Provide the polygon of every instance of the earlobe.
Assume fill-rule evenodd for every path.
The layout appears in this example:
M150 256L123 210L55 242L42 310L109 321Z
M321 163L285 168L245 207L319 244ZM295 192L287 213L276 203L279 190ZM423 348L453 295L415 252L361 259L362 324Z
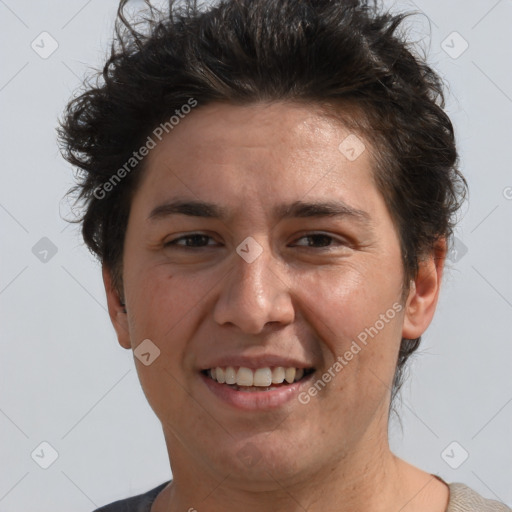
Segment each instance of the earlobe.
M418 274L412 283L406 303L402 334L402 338L413 339L419 338L425 331L429 325L433 317L439 296L446 254L446 239L442 238L435 245L431 254L419 263Z
M103 265L102 270L102 274L107 300L108 310L111 321L116 332L119 344L124 348L131 349L131 345L128 322L125 305L119 296L118 292L113 285L112 274L110 270L107 266Z

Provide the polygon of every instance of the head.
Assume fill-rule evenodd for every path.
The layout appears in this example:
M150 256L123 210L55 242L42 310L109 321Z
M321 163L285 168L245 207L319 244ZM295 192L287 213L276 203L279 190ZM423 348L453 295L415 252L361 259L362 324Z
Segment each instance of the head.
M197 453L225 453L225 462L250 439L264 457L279 457L290 443L315 446L307 467L332 456L332 442L347 452L369 426L383 425L402 382L404 366L434 315L447 247L452 235L455 214L463 198L466 184L459 172L452 124L444 111L443 85L434 71L411 50L398 29L406 16L386 13L365 1L231 0L202 11L194 5L179 8L171 4L168 15L158 15L140 31L125 20L121 2L117 39L99 81L70 103L60 129L64 156L83 173L76 189L85 209L81 222L85 242L102 262L110 314L121 345L132 349L150 338L161 354L149 367L137 362L142 385L169 438L175 436L185 444L197 440ZM334 373L325 389L303 395L303 401L266 414L245 416L209 403L198 374L220 354L257 356L277 352L311 364L317 378ZM257 258L243 259L239 246L244 241L249 252L257 250ZM178 420L175 413L186 408L191 414ZM167 205L176 199L188 205ZM187 241L179 237L200 232Z

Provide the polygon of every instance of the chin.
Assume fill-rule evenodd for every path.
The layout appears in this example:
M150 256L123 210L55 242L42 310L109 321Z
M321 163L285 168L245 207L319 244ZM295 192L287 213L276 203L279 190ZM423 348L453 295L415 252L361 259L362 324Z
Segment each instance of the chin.
M240 487L260 492L281 489L283 485L289 485L295 481L300 481L304 473L310 471L313 463L307 455L311 455L307 448L297 448L301 443L294 443L288 434L279 435L278 432L270 432L266 431L243 439L233 440L226 446L216 445L215 453L211 455L212 467L216 467L219 474L228 475L231 482L238 482ZM321 464L325 463L325 459Z

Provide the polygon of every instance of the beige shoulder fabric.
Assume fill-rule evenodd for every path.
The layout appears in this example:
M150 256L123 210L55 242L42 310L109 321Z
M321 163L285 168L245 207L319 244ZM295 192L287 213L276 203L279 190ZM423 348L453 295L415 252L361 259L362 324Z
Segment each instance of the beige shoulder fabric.
M450 489L450 498L446 512L512 512L510 508L504 504L498 501L484 498L472 489L461 483L451 483L453 484L448 484Z

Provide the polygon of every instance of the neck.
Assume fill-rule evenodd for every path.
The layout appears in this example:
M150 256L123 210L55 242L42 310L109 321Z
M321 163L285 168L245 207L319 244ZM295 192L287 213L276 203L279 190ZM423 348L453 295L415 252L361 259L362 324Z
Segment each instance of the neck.
M272 510L276 512L319 512L335 508L340 512L349 512L367 511L382 512L394 509L399 510L407 505L407 511L420 510L419 501L417 506L412 502L432 476L411 466L394 456L389 449L387 437L376 442L353 450L335 465L326 467L315 473L308 473L307 477L291 482L282 482L274 478L265 492L252 490L249 482L245 485L228 473L215 477L204 470L201 464L190 464L191 457L188 452L172 450L173 482L159 495L151 512L172 512L183 511L220 512L234 508L242 509L247 512L259 512L263 510Z

